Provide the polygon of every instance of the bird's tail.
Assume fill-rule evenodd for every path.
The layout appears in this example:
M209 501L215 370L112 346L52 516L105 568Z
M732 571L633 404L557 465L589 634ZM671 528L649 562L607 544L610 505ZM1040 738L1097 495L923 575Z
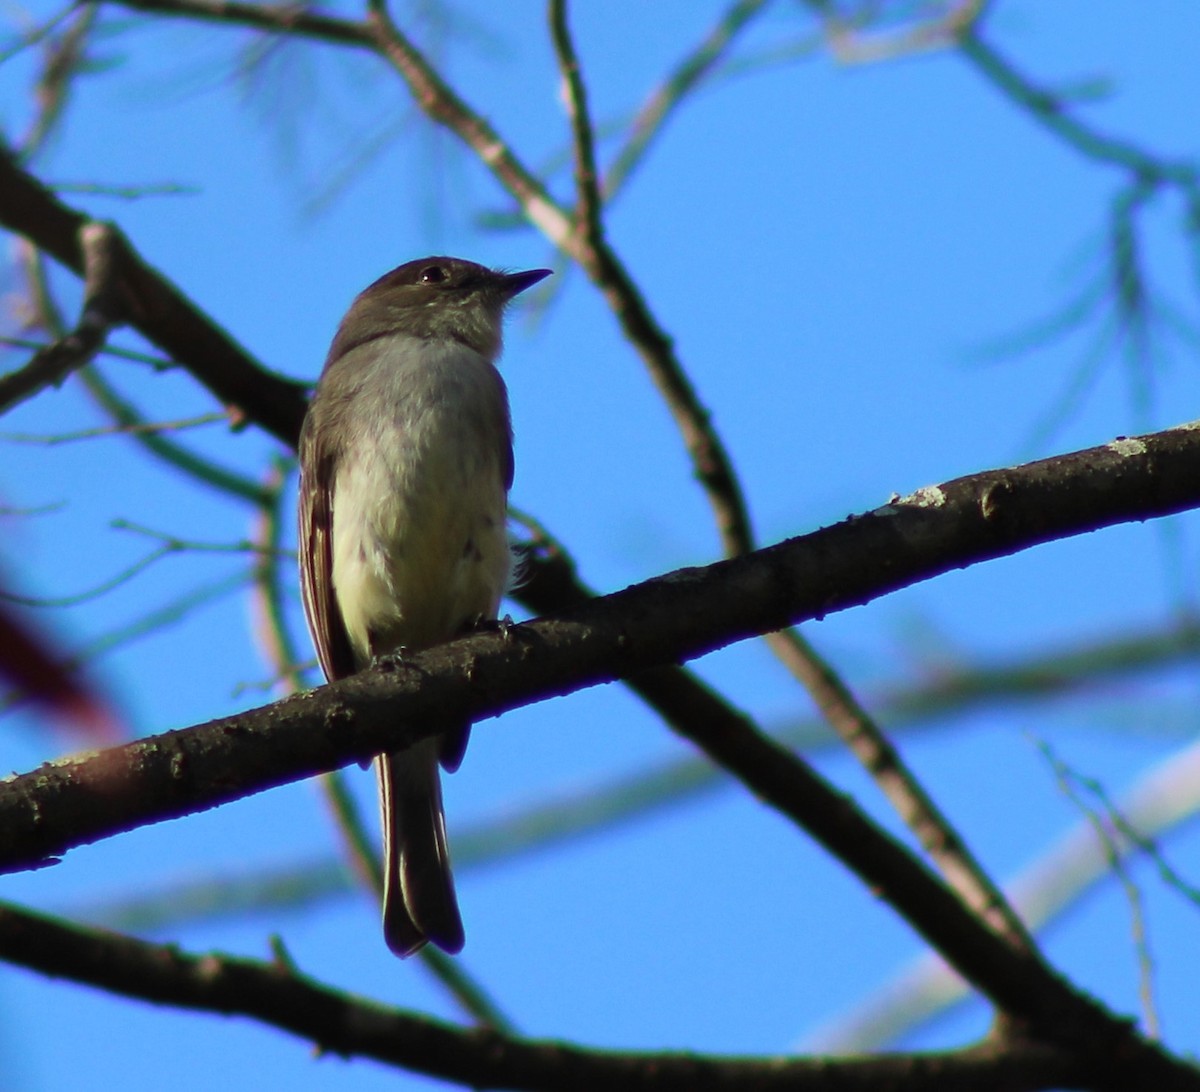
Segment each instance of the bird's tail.
M453 883L444 820L438 761L440 741L435 737L421 741L407 751L375 759L380 791L384 852L383 929L388 948L401 957L411 955L430 940L451 954L461 951L465 938Z

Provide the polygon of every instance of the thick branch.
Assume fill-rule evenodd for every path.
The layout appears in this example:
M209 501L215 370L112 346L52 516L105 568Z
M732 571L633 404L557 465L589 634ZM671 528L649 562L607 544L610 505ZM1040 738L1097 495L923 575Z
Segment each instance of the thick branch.
M369 1058L471 1087L557 1091L562 1089L664 1092L735 1088L741 1092L824 1092L876 1092L1003 1092L1060 1088L1123 1089L1161 1078L1135 1062L1113 1067L1097 1056L1071 1055L1047 1045L1030 1042L992 1042L958 1052L890 1055L860 1059L718 1058L692 1054L599 1051L551 1041L526 1040L478 1029L463 1029L423 1016L366 1002L311 980L280 960L271 964L214 954L198 956L113 933L79 927L0 904L0 958L34 970L158 1004L252 1018L313 1043L320 1051ZM1195 1089L1185 1070L1177 1070L1156 1089Z
M529 622L497 634L478 634L408 658L388 671L380 669L254 711L143 741L104 754L54 763L34 774L0 783L0 866L21 867L132 825L204 809L250 793L363 759L434 733L443 722L461 716L476 722L553 694L564 694L705 654L740 640L866 602L941 573L1112 524L1163 516L1200 505L1200 426L1185 426L1011 468L985 472L927 488L829 528L709 567L681 570L574 607L555 618ZM65 824L53 818L69 802L85 808ZM170 782L156 785L154 769L163 763ZM218 783L205 785L201 769L211 765ZM236 776L223 768L233 751L238 755Z

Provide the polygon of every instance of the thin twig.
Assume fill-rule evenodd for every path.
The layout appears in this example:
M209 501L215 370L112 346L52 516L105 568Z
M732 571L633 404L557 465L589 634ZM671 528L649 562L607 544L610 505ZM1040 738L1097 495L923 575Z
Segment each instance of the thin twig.
M6 412L48 386L61 384L70 373L83 367L102 347L111 327L123 319L115 281L118 251L124 246L122 237L113 225L90 221L79 231L79 244L83 257L85 284L85 295L79 320L74 329L37 353L23 368L0 378L0 413Z
M255 504L262 500L261 487L249 477L198 454L187 446L146 427L147 423L141 413L110 384L95 367L87 367L79 375L80 380L95 402L106 412L117 427L128 434L140 446L160 460L196 481L233 497ZM231 416L227 410L219 415L228 425Z
M226 415L222 413L208 413L191 417L160 421L145 421L128 424L115 424L55 433L0 432L0 441L21 445L51 447L109 437L125 436L142 433L180 432L227 421Z
M1150 1038L1159 1039L1161 1025L1154 996L1153 960L1150 951L1145 919L1144 900L1124 861L1130 847L1122 843L1122 839L1088 803L1081 798L1075 787L1077 783L1087 789L1097 784L1090 779L1081 777L1055 751L1048 741L1038 738L1033 741L1051 767L1060 788L1069 801L1078 809L1093 832L1110 872L1118 879L1130 909L1132 939L1138 967L1139 989L1147 1032ZM1108 803L1101 791L1102 802Z
M603 239L604 231L601 215L602 201L596 162L594 136L587 100L587 92L578 57L571 38L567 22L567 0L549 0L549 19L554 46L564 87L564 98L571 127L576 203L574 218L577 232L581 232L586 245Z
M961 55L996 87L1030 116L1065 143L1089 159L1120 168L1152 184L1167 184L1180 187L1194 203L1200 196L1200 172L1192 162L1156 156L1133 143L1109 135L1081 121L1068 112L1060 98L1030 81L992 45L985 41L979 28L975 27L961 37L959 44Z
M732 556L752 550L754 541L747 505L730 457L673 348L672 341L657 320L629 272L605 238L595 180L593 127L587 107L586 87L566 21L565 0L551 0L551 35L565 88L572 127L578 206L583 214L574 221L569 251L603 295L631 344L638 351L683 436L691 460L713 510L725 555Z
M654 140L662 133L667 121L725 58L737 37L766 7L769 0L738 0L721 14L713 26L653 91L634 117L624 146L618 151L604 177L604 198L607 203L623 188L643 160Z

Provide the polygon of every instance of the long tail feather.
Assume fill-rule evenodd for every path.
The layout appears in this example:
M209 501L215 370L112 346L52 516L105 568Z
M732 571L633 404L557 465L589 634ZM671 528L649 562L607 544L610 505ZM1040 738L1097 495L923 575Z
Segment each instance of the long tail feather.
M430 940L451 954L461 951L465 937L454 888L445 829L438 763L439 741L435 738L423 741L404 753L377 757L376 768L379 779L384 849L383 929L388 947L399 956L411 955Z

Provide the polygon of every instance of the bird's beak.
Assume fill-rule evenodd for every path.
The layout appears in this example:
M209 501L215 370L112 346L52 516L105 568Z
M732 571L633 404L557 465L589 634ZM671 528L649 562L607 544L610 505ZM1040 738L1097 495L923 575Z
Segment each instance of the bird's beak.
M530 270L502 275L503 292L505 299L510 299L534 285L550 275L553 271L549 269Z

